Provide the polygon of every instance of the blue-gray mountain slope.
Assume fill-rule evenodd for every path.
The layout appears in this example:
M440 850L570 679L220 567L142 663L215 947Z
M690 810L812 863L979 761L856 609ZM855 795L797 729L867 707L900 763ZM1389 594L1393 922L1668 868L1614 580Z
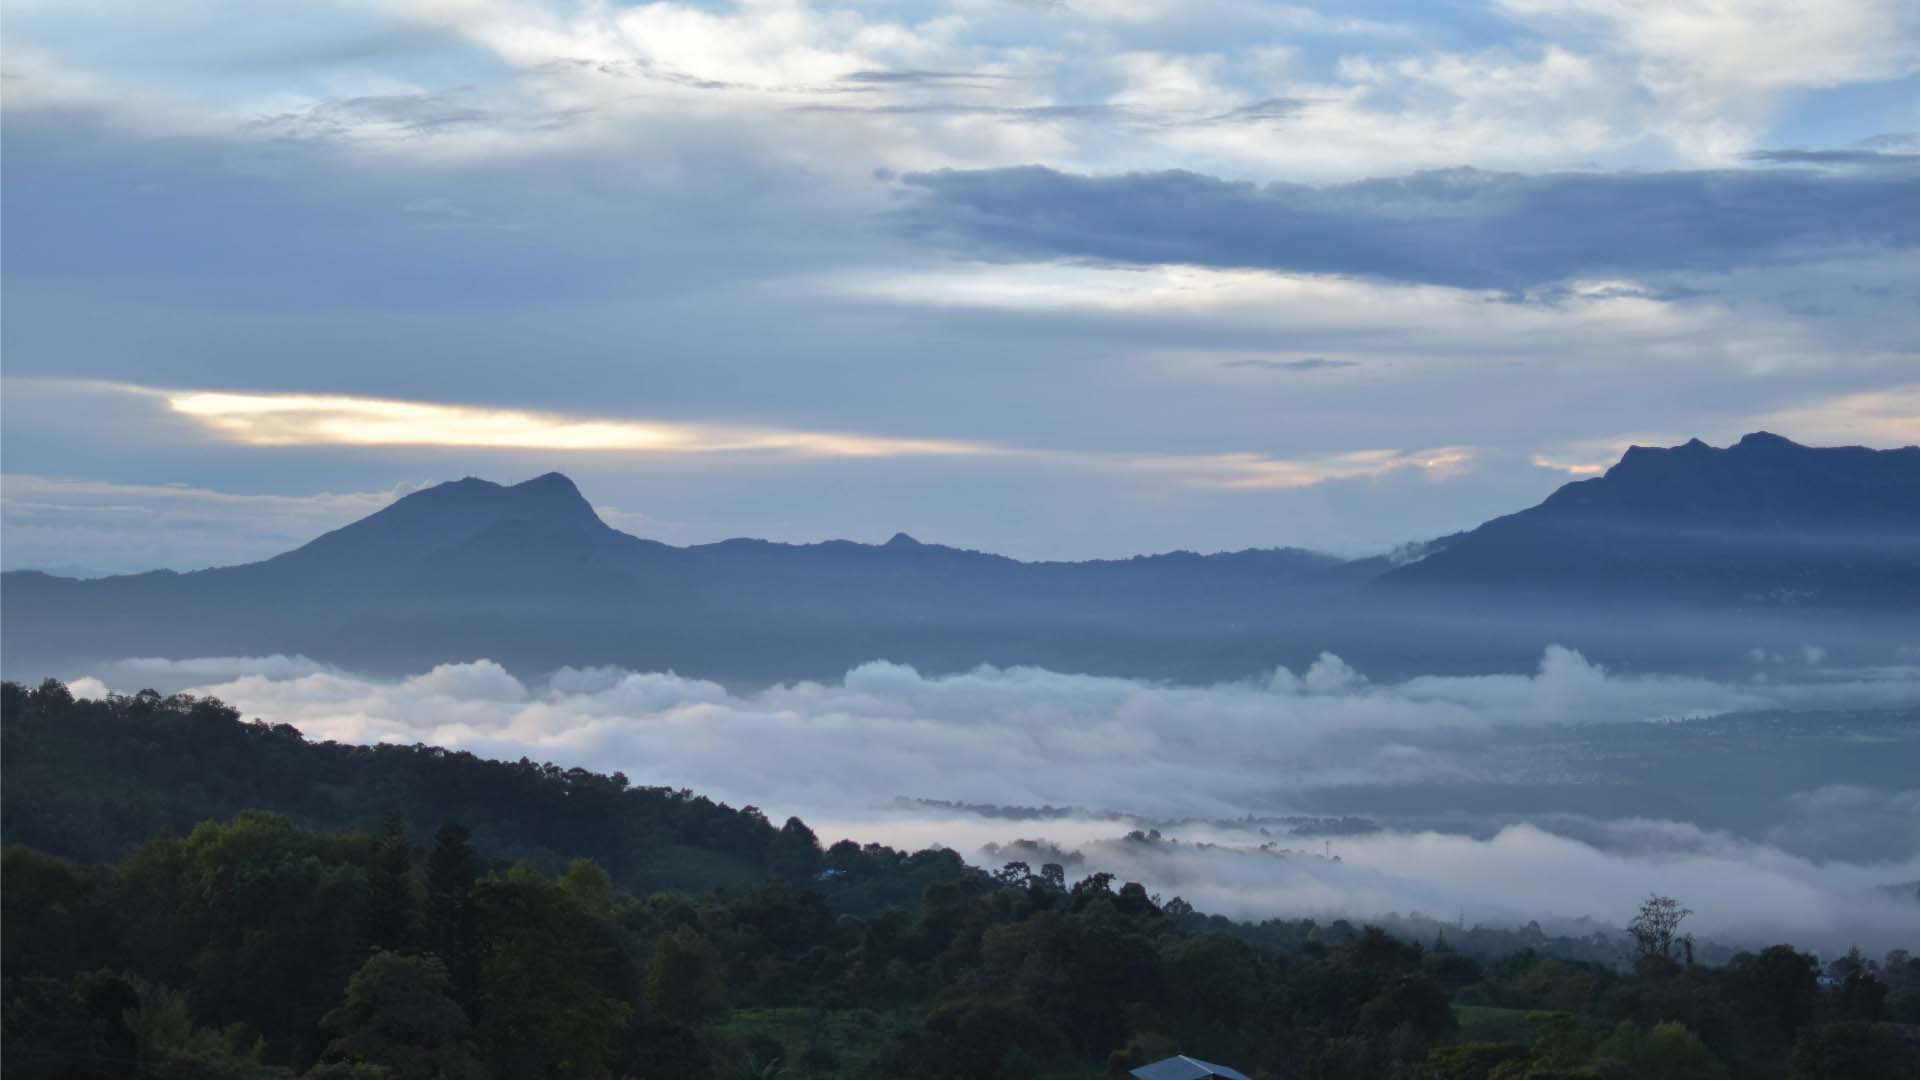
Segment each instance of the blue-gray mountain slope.
M1376 675L1527 668L1550 641L1569 644L1617 666L1711 670L1742 664L1749 650L1818 643L1838 658L1885 664L1914 641L1917 452L1808 447L1759 432L1730 447L1634 448L1603 477L1566 485L1538 506L1430 544L1425 558L1399 566L1283 548L1202 555L1184 551L1124 560L1032 563L896 537L881 546L835 541L800 546L747 539L677 548L608 528L568 478L553 473L510 487L470 478L411 494L377 513L270 560L234 567L78 580L22 571L4 576L4 669L13 678L79 674L92 664L128 657L303 655L349 668L395 674L486 656L528 673L596 663L678 671L743 684L837 676L851 665L882 657L940 672L988 663L1197 681L1238 678L1332 650Z

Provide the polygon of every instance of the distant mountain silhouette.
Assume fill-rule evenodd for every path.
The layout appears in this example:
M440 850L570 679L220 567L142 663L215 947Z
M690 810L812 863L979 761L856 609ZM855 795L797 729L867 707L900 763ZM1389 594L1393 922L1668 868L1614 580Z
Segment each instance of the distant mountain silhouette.
M1757 432L1724 449L1695 440L1673 448L1632 447L1603 476L1565 485L1537 506L1433 543L1427 557L1386 572L1383 585L1478 590L1499 601L1528 591L1619 600L1657 595L1683 600L1753 606L1778 605L1915 608L1916 598L1917 451L1806 447L1771 433Z
M370 569L425 558L495 530L529 530L555 538L570 538L589 545L610 540L617 532L604 525L570 479L559 473L550 473L508 488L472 476L407 495L384 509L269 561L266 565L331 572Z
M1566 485L1536 507L1431 543L1419 561L1351 560L1286 547L1204 555L1188 552L1089 562L1030 562L921 542L901 532L880 546L841 541L799 545L744 539L681 548L631 536L605 525L571 481L555 472L509 487L470 477L411 494L373 515L260 563L180 574L163 572L82 581L23 571L4 575L1 611L9 676L70 675L114 658L294 654L379 673L417 672L439 662L489 657L531 674L571 664L663 668L740 683L837 676L851 665L881 657L946 672L988 663L1195 680L1243 677L1281 662L1299 667L1327 648L1380 674L1524 667L1552 640L1630 665L1681 667L1734 663L1752 644L1859 641L1866 657L1912 640L1916 590L1916 450L1812 449L1760 432L1731 447L1632 448L1605 476ZM1659 619L1663 632L1620 617L1624 608Z

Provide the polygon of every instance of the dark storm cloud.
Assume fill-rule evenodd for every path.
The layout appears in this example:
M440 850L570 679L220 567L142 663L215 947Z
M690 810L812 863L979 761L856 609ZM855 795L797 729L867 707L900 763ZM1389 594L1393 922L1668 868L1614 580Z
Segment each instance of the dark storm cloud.
M1015 259L1060 258L1127 264L1181 264L1345 275L1472 288L1524 290L1578 276L1728 270L1836 248L1912 249L1916 242L1915 160L1909 156L1875 155L1875 168L1841 172L1792 168L1649 173L1571 173L1524 175L1462 168L1317 187L1293 183L1252 184L1181 171L1103 176L1074 175L1039 166L909 174L902 179L920 196L902 214L902 224L913 235L953 243L983 256Z

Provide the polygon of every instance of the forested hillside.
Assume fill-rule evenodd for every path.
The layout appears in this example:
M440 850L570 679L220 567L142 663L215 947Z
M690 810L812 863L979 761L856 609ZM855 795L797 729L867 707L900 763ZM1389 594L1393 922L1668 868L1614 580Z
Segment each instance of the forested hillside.
M785 836L753 808L735 809L685 791L631 786L625 777L524 761L500 762L435 747L309 743L291 726L240 722L239 714L218 701L150 694L74 702L56 682L30 693L11 683L4 685L0 827L7 839L85 862L110 861L159 831L184 835L200 822L252 809L275 811L302 825L375 831L392 815L412 825L411 840L425 844L440 821L461 821L489 857L557 870L575 855L593 859L624 888L641 894L664 888L704 889L756 882L784 860L814 858L814 838Z
M1701 966L1658 904L1643 912L1627 964L1582 963L1527 950L1495 959L1337 922L1231 923L1100 874L1070 883L1058 866L972 869L951 852L821 844L798 819L776 828L756 812L578 770L490 761L438 749L309 744L290 728L245 723L219 702L147 695L82 702L54 682L4 686L4 911L0 911L0 1069L12 1076L1110 1076L1177 1051L1232 1064L1254 1076L1908 1076L1915 1065L1916 963L1906 955L1844 959L1823 974L1813 958L1785 945Z

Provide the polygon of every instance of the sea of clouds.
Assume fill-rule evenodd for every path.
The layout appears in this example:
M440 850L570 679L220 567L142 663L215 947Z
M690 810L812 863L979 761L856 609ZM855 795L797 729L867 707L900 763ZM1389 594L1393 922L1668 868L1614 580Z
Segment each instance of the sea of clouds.
M1703 933L1754 941L1787 939L1821 948L1913 946L1915 898L1897 888L1921 876L1915 854L1862 862L1823 860L1803 846L1731 835L1683 822L1553 815L1460 833L1398 827L1363 836L1304 840L1268 835L1235 819L1306 812L1301 795L1324 785L1476 781L1462 756L1433 753L1436 734L1495 734L1508 727L1678 720L1763 708L1913 708L1917 690L1912 670L1835 673L1807 667L1800 678L1741 683L1607 672L1571 650L1550 646L1533 675L1431 676L1378 685L1329 654L1300 674L1280 668L1264 680L1196 687L1010 667L934 677L885 661L858 666L837 683L801 682L744 694L672 673L568 668L531 683L486 660L444 665L400 682L370 680L298 657L122 660L72 684L82 697L147 685L217 696L250 716L294 725L311 739L439 744L487 755L624 771L636 784L670 785L808 820L826 842L843 836L909 847L944 844L984 864L1007 857L987 845L1039 838L1082 855L1076 871L1108 870L1211 911L1246 917L1424 912L1503 923L1594 918L1618 925L1650 890L1684 898ZM1838 783L1797 795L1800 829L1914 816L1915 793L1856 790ZM986 816L901 799L1007 806L1088 808L1071 814ZM1122 840L1139 817L1182 822L1157 844Z

